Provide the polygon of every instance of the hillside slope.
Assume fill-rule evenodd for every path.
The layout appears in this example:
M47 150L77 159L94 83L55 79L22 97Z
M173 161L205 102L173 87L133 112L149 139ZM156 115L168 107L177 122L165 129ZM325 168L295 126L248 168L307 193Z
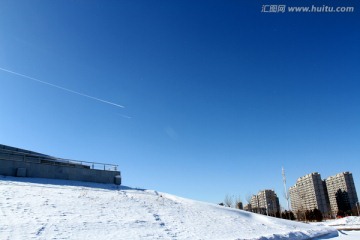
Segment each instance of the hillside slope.
M269 217L207 203L199 202L149 190L139 190L122 187L118 188L114 185L110 185L41 179L35 179L0 177L0 212L1 216L0 239L133 239L230 239L307 239L325 235L329 237L338 235L337 231L330 227L306 224Z

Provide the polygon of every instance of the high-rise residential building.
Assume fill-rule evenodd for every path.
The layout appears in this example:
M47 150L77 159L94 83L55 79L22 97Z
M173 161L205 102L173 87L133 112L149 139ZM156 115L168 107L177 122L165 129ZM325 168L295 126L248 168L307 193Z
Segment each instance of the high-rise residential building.
M299 211L301 206L300 198L299 197L297 191L296 185L294 186L293 186L289 188L289 192L291 203L291 209L293 213L295 213Z
M259 191L257 195L253 195L251 199L251 207L253 212L255 212L263 214L274 215L278 212L280 212L280 207L279 200L276 194L273 190L269 190L267 189L265 190Z
M251 206L251 211L257 213L261 213L265 210L261 209L260 209L258 196L257 195L253 195L251 198L250 204Z
M294 186L290 189L290 193L291 205L295 213L299 213L297 212L300 211L312 210L316 208L320 210L324 216L327 216L329 212L328 202L326 192L324 188L324 184L319 173L315 172L310 174L309 174L299 178Z
M330 177L326 179L326 185L328 193L330 203L331 211L332 216L336 216L339 210L346 211L351 210L355 207L358 202L357 192L355 186L353 179L352 173L348 172L343 172Z
M259 203L260 207L265 208L266 208L268 213L275 216L276 212L280 212L280 208L279 199L276 194L273 190L263 190L258 193Z

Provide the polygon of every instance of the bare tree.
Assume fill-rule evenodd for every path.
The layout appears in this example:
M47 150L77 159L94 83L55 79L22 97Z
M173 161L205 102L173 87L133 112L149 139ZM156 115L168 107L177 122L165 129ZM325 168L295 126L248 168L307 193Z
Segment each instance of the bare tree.
M242 209L242 203L241 196L239 195L235 197L234 202L235 208L240 209Z
M247 203L246 210L252 212L253 210L253 206L251 204L251 200L253 195L250 193L248 193L245 198L245 199Z
M300 211L300 213L303 213L304 218L305 222L307 222L306 213L306 202L305 200L306 194L302 192L298 194L300 195L299 196L301 200Z
M228 207L233 207L233 203L234 201L233 196L231 196L227 194L225 197L224 201L224 205Z
M248 193L245 199L249 205L250 203L251 205L251 201L253 194L249 193L249 195Z

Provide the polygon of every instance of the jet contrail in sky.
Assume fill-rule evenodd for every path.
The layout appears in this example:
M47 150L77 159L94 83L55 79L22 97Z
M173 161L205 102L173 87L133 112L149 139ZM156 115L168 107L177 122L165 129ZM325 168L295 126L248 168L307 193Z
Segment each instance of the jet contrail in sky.
M19 76L35 81L60 89L65 91L79 95L85 97L102 102L108 104L112 105L117 107L124 108L124 106L111 102L101 99L85 94L69 89L53 84L28 76L22 74L9 70L5 69L0 67L0 70L5 72L13 74Z

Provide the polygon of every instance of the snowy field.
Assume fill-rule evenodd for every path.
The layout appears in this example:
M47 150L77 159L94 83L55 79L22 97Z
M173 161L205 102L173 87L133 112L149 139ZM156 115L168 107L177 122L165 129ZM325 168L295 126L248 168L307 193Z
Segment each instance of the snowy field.
M359 232L339 232L331 226L320 226L279 219L228 208L212 204L195 201L149 190L140 190L112 185L56 180L0 177L0 239L97 239L187 239L191 240L200 239L263 239L360 239Z
M320 223L312 223L312 224L320 226L330 226L335 228L339 230L339 236L336 238L331 238L334 239L355 240L360 240L360 217L356 217L350 216L351 217L347 217L339 219L334 220L330 220Z
M360 232L358 231L339 231L339 236L335 238L330 238L335 240L337 239L350 240L360 240Z
M348 216L350 217L347 217L335 220L329 221L324 222L324 224L328 226L332 226L338 229L346 230L347 229L351 229L360 230L360 217Z

